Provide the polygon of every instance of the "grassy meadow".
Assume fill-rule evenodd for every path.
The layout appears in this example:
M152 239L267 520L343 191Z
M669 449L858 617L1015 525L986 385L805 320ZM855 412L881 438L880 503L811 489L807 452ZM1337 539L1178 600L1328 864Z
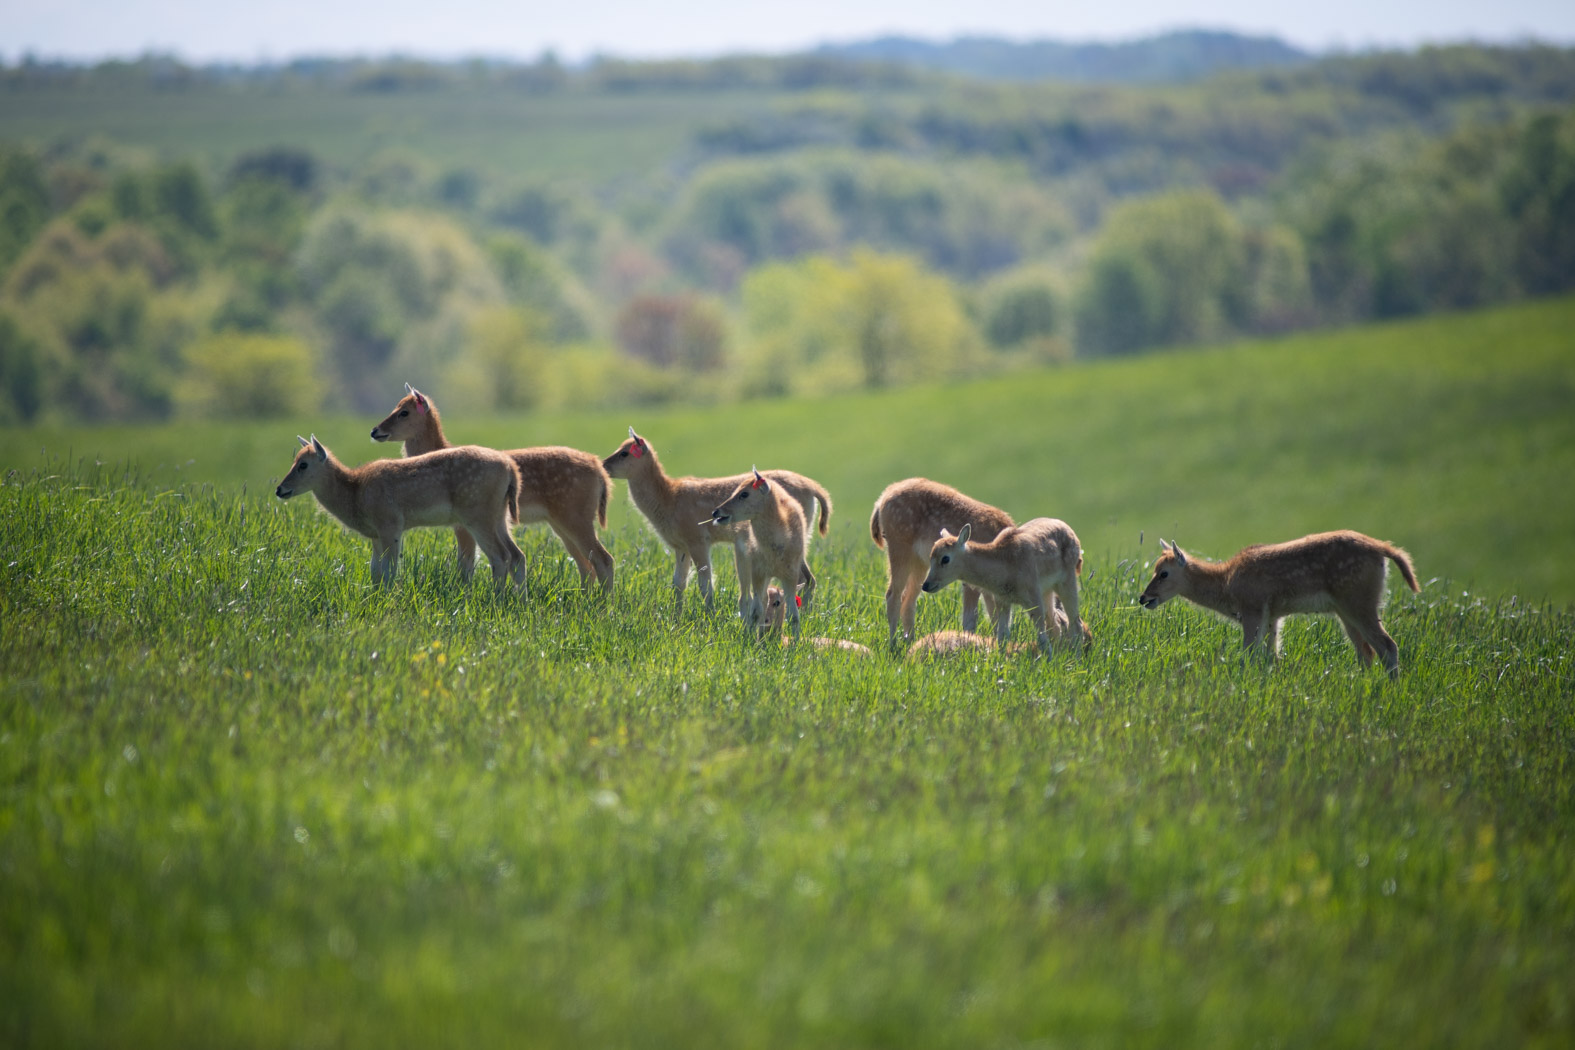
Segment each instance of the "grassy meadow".
M13 1046L1120 1046L1566 1046L1575 1038L1574 571L1574 301L1557 303L877 395L639 414L447 421L452 437L505 445L557 441L609 451L632 421L676 473L791 465L823 480L838 503L832 535L811 551L821 585L805 629L874 645L874 659L752 642L727 612L735 585L725 564L718 612L671 616L670 560L618 489L607 543L619 562L612 599L587 601L554 540L538 529L521 534L531 564L529 600L458 584L446 535L415 535L394 588L370 588L367 546L303 501L271 496L300 429L312 428L348 462L366 457L368 420L0 432L0 1041ZM885 483L915 473L950 481L1021 516L1064 516L1085 540L1092 653L1039 660L977 655L913 667L884 650L883 561L865 532L870 503ZM1363 672L1333 621L1291 620L1278 665L1244 663L1233 628L1190 607L1136 608L1157 533L1205 554L1343 525L1405 544L1427 586L1415 595L1393 583L1385 621L1401 646L1402 680ZM956 625L956 589L920 601L921 630Z
M608 95L574 92L542 96L507 90L456 90L402 93L395 105L384 94L312 89L168 91L135 84L64 91L0 92L0 139L43 144L84 140L125 144L158 157L191 156L221 170L239 155L280 145L309 150L336 167L353 170L384 156L433 158L453 167L471 167L520 179L617 179L646 175L670 165L698 130L716 121L760 116L782 97L753 92L652 92Z

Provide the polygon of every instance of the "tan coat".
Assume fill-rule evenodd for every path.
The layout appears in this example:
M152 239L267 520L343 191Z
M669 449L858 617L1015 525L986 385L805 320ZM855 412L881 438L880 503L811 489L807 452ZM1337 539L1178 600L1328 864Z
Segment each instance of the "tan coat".
M605 592L612 590L615 560L599 540L596 526L606 527L606 511L612 482L597 456L560 445L516 449L505 453L514 460L521 479L517 524L547 523L574 560L584 587L590 587L593 575ZM370 433L375 441L401 441L406 457L452 447L444 433L437 407L429 397L407 384L407 393ZM458 562L462 576L468 580L474 569L476 546L465 529L457 527Z
M1017 526L1003 529L992 540L971 543L972 527L965 524L956 536L947 531L932 545L922 589L930 594L959 579L994 597L1003 612L997 619L997 641L1005 642L1010 635L1010 608L1022 605L1033 619L1042 649L1063 638L1065 626L1076 624L1080 642L1085 647L1092 642L1091 632L1079 615L1079 579L1082 569L1082 554L1079 539L1067 523L1054 518L1036 518ZM1057 598L1065 616L1057 616Z
M1241 624L1245 647L1260 647L1271 659L1278 653L1280 624L1285 616L1300 613L1332 613L1340 619L1363 667L1370 666L1375 654L1380 655L1391 677L1399 677L1398 646L1382 626L1379 613L1383 597L1387 561L1394 561L1411 590L1420 590L1408 553L1391 544L1354 531L1346 530L1309 535L1286 543L1249 546L1222 564L1186 555L1178 546L1161 542L1165 550L1155 562L1153 576L1138 601L1151 610L1174 597L1182 597Z
M509 576L522 589L526 578L524 557L510 534L509 525L516 511L520 477L512 459L500 452L475 446L461 446L406 459L373 461L356 468L345 467L314 437L299 439L302 446L275 492L281 500L312 491L321 506L347 527L373 541L371 572L375 583L391 583L397 573L402 533L416 527L462 527L487 555L497 582Z
M714 606L710 547L725 543L733 548L741 593L739 605L741 613L752 604L751 575L748 565L749 528L745 525L708 525L714 508L727 499L751 475L743 474L720 478L672 477L666 473L652 444L630 428L630 437L602 462L611 477L627 479L631 498L658 536L675 552L676 560L672 583L679 612L692 564L708 610ZM820 508L819 533L826 535L833 506L828 493L817 481L791 471L769 470L762 473L796 500L806 523L814 520L817 502ZM817 582L806 561L798 571L804 605L807 609Z
M869 525L874 543L887 551L888 581L886 604L890 641L895 642L900 621L903 638L913 638L917 597L928 569L929 552L943 529L954 532L971 523L980 536L993 536L1014 524L1007 512L972 498L947 485L917 477L893 483L885 489L875 503ZM980 590L964 582L962 621L964 631L974 631L977 625ZM998 616L992 599L986 602L993 621Z

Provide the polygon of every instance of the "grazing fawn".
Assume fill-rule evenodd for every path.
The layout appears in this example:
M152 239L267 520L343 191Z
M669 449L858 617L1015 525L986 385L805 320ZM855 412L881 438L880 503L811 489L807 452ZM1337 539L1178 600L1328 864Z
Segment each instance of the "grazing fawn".
M599 458L589 453L561 446L514 449L506 453L516 464L521 477L517 523L526 525L545 521L562 542L578 568L583 588L589 588L593 574L605 593L613 587L614 559L597 537L597 526L606 527L606 509L611 487L610 479ZM384 419L371 430L371 437L378 442L401 441L407 458L451 447L444 433L437 408L431 398L406 383L407 392ZM468 581L474 569L476 545L465 528L454 529L458 550L458 563L462 576Z
M286 476L275 489L282 500L304 492L313 492L321 506L350 529L372 540L371 574L376 584L392 583L398 569L401 535L411 527L462 526L487 555L496 582L508 577L523 590L526 560L509 532L520 483L514 460L494 450L472 446L455 447L412 458L375 460L354 469L342 465L314 436L298 439L301 445Z
M1249 651L1260 645L1271 660L1278 654L1282 618L1294 613L1331 613L1339 618L1363 668L1371 667L1375 651L1380 654L1391 678L1399 677L1398 647L1381 623L1379 612L1384 592L1387 559L1394 561L1411 590L1420 590L1409 555L1397 546L1348 530L1310 535L1280 544L1248 546L1223 564L1187 556L1178 546L1161 541L1163 551L1154 564L1153 577L1137 601L1152 610L1177 595L1241 624L1244 645Z
M1004 529L988 542L971 542L972 524L965 524L955 536L945 529L930 551L927 575L921 586L925 593L934 593L958 578L995 597L1001 612L996 618L996 638L1003 643L1009 638L1012 606L1024 606L1035 624L1041 648L1048 650L1053 640L1064 638L1067 628L1076 623L1084 649L1092 645L1092 634L1087 624L1079 618L1079 578L1083 567L1079 538L1065 522L1051 518L1035 518L1021 525ZM1056 613L1056 598L1064 609L1064 619Z
M781 588L773 585L767 588L765 601L767 624L769 630L778 632L782 629L786 615L786 606L788 599ZM873 656L872 651L866 646L850 640L819 637L797 639L797 644L810 646L819 650L842 650L861 656Z
M771 482L756 469L751 476L737 487L729 497L713 509L709 520L712 525L749 523L749 539L746 563L750 572L748 609L741 605L740 612L746 623L765 633L769 628L765 602L769 582L773 577L789 590L796 586L806 557L807 531L805 517L800 503L780 485ZM800 611L796 600L791 606L784 604L792 625L792 633L797 637L800 629Z
M888 561L888 585L885 599L891 643L896 643L899 620L904 638L913 638L917 596L928 569L929 554L937 536L944 529L956 530L969 523L976 523L983 534L995 535L1015 523L1006 512L966 496L954 488L923 478L911 478L888 485L876 502L869 522L873 543L886 549ZM966 581L963 586L962 622L964 631L976 630L981 592ZM987 598L987 608L993 620L998 612L993 599Z
M749 530L747 525L718 526L698 523L748 479L749 475L706 479L690 477L672 478L666 474L653 446L630 426L628 438L602 463L610 476L627 480L631 497L658 536L676 553L673 581L677 611L681 612L691 563L694 567L707 609L713 608L713 584L710 549L714 544L732 544L740 585L739 609L742 614L751 602L748 557ZM820 508L819 533L826 536L833 507L828 492L815 481L792 471L770 470L763 475L794 498L806 523L814 520L817 501ZM803 604L807 608L817 583L806 562L798 571Z

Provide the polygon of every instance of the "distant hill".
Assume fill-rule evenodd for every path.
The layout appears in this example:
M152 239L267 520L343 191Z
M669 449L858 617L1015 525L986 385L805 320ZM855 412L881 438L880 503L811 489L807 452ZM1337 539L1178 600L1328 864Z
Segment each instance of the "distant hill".
M1190 30L1173 32L1131 42L1111 44L1092 43L1076 44L1046 40L1021 42L992 37L963 37L943 44L907 37L889 36L861 42L822 45L813 52L818 56L893 63L990 79L1013 80L1053 79L1092 82L1160 83L1198 79L1223 70L1297 66L1313 61L1316 56L1271 37L1251 37L1223 31Z

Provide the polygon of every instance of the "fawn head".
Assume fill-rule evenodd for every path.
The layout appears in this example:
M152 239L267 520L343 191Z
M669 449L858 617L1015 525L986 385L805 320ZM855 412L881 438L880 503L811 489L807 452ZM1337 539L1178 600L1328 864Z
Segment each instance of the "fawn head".
M309 439L297 436L301 447L297 452L287 473L276 487L276 497L287 499L296 494L313 490L327 469L328 452L314 435Z
M635 432L631 425L628 429L629 437L612 454L603 460L603 466L611 477L627 479L638 465L648 460L652 453L652 449L646 440Z
M711 518L699 524L721 525L752 519L774 499L770 482L756 469L752 467L752 477L744 482L720 505L713 510Z
M920 588L927 593L937 592L958 578L960 571L959 556L966 553L966 545L971 535L971 523L966 523L955 536L943 527L939 538L932 547L928 573Z
M775 585L770 585L767 590L764 602L766 620L764 626L766 630L781 630L784 624L787 612L787 599L782 589ZM801 604L801 598L795 594L792 600L797 604Z
M1149 609L1155 609L1181 592L1187 575L1188 563L1185 553L1178 546L1161 539L1162 553L1155 561L1151 580L1138 599L1139 604Z
M406 393L387 416L371 430L370 436L375 442L402 441L418 435L430 419L433 407L429 399L423 393L406 383Z

